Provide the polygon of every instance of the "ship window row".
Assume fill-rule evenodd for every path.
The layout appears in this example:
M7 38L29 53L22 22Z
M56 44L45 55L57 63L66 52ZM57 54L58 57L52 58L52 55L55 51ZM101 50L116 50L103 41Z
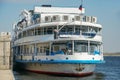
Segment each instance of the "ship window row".
M18 35L18 39L19 38L30 36L42 35L53 34L54 33L54 29L57 29L54 27L47 27L43 28L36 28L25 31L24 31Z
M53 22L60 21L61 20L59 15L54 15L56 16L51 17L53 16L45 16L45 18L44 22ZM70 18L66 15L65 15L62 17L62 21L68 21L69 19ZM80 20L80 19L79 18L79 20Z
M86 41L81 41L77 40L73 42L74 41L55 42L51 44L48 43L47 45L39 44L35 45L37 46L33 45L28 45L16 46L14 49L14 53L16 53L18 55L54 55L58 54L71 55L81 53L89 53L87 54L92 55L99 54L99 56L102 50L102 46L101 43L92 42Z
M45 52L46 54L48 50L49 52L49 46L47 45L43 45L45 44L40 45L38 44L37 46L33 45L26 45L18 46L14 48L14 53L18 55L34 55L32 54L37 55L45 55Z
M47 22L51 22L62 21L72 21L70 20L79 21L87 22L96 23L97 22L97 18L92 16L86 16L74 15L70 16L72 15L61 15L63 16L59 15L52 15L54 16L49 15L49 16L42 17L43 19L42 18L41 23Z
M63 21L68 21L72 19L73 20L74 19L76 21L80 21L82 18L83 20L84 21L88 20L84 18L81 17L83 16L77 16L71 17L67 15L59 16L61 15L55 15L53 16L46 16L43 18L44 19L40 21L40 17L35 19L33 19L34 24L35 23L42 22L50 22Z
M97 18L96 17L88 16L73 15L66 15L68 14L64 15L54 15L42 16L39 14L34 14L31 20L27 21L26 19L22 19L21 21L17 23L17 26L21 28L22 29L31 25L42 23L54 22L65 21L74 21L72 20L76 21L80 21L87 22L96 23L97 22Z
M53 15L55 16L45 16L45 18L40 22L51 22L64 21L71 21L72 20L79 21L83 19L84 22L85 20L86 19L82 18L82 16L77 16L71 17L67 15L63 15L62 17L58 15Z
M73 35L80 35L81 32L83 36L84 35L91 35L86 33L90 32L98 35L101 35L101 29L99 28L95 28L87 26L81 26L83 27L77 26L66 26L59 31L59 35L68 35L66 34ZM41 27L35 28L21 32L18 36L18 38L26 37L29 36L44 35L54 34L55 29L57 29L57 27L53 26L54 27L43 27L39 28ZM60 26L58 28L59 29L62 27Z

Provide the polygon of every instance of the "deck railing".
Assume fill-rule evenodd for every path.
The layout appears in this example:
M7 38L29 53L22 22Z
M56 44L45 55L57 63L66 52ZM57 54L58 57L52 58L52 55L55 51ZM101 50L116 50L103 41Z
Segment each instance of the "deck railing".
M77 32L61 32L57 35L59 36L64 35L68 36L66 35L75 35L79 36L80 35L93 38L96 34L97 36L97 33L89 32L90 33L86 32L81 32L83 33Z

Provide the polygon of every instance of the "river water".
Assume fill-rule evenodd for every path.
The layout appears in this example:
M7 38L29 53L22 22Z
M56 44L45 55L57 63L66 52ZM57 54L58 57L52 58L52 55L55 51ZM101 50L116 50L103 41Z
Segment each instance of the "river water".
M54 76L42 74L38 74L25 71L14 71L15 79L16 80L120 80L120 57L105 57L105 59L106 63L102 64L97 64L94 74L86 77L68 77L58 76Z

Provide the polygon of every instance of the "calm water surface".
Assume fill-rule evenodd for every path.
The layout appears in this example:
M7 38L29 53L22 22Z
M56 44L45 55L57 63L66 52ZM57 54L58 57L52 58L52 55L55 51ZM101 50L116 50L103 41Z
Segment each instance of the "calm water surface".
M46 75L42 74L38 74L25 71L14 71L15 79L18 80L120 80L120 57L105 57L105 59L106 63L102 64L98 64L96 67L94 74L86 77L68 77L54 76Z

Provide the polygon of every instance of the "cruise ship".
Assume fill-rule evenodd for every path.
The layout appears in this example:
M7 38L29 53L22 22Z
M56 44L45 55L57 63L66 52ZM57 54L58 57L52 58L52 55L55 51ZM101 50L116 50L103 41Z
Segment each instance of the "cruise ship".
M53 7L50 5L44 5L40 6L35 6L33 10L27 10L25 9L20 13L19 18L14 25L13 28L14 33L13 38L13 51L16 63L20 65L18 66L21 67L29 71L42 74L64 75L71 76L86 76L92 74L94 72L96 64L103 63L104 63L103 52L102 31L102 25L98 24L97 22L97 18L93 16L86 16L85 13L85 8L84 8L80 6L80 8L62 7Z

